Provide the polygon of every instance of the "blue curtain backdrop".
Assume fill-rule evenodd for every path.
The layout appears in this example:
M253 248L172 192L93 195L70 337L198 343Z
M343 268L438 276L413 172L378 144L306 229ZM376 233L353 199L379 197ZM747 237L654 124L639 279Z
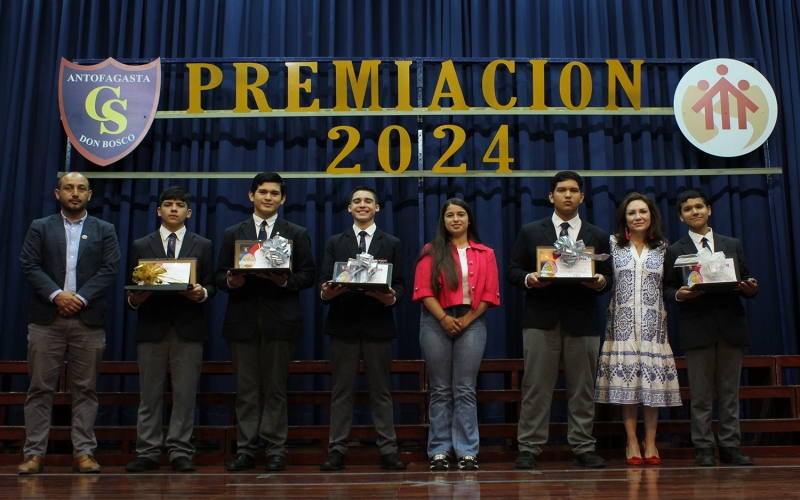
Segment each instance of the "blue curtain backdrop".
M740 238L761 292L746 304L754 334L750 354L796 354L799 295L796 284L800 237L798 158L800 104L797 95L799 10L794 0L559 1L468 0L346 1L324 0L272 1L118 0L34 1L0 0L0 109L6 110L0 118L0 196L6 216L0 227L0 316L3 320L0 348L1 359L25 359L29 289L19 270L19 251L30 221L58 210L52 191L65 164L66 137L59 120L57 82L60 59L76 60L233 57L458 59L455 65L469 104L485 106L479 88L482 65L457 58L518 59L517 74L498 73L498 96L530 100L530 72L524 62L531 58L644 59L642 106L670 106L677 81L692 64L647 65L647 60L731 58L752 60L774 86L781 111L768 147L736 159L712 158L688 144L671 117L427 117L422 125L426 170L443 154L450 142L432 136L440 124L458 124L467 131L468 141L448 163L467 162L469 170L495 169L481 160L500 124L508 124L515 170L688 170L684 177L586 177L582 218L610 230L618 202L632 189L652 195L663 213L668 237L675 241L686 232L674 209L677 195L685 188L700 188L712 199L714 231ZM327 239L352 224L346 209L348 191L360 183L374 184L381 198L377 224L403 241L405 277L410 290L415 258L423 243L432 237L441 203L450 196L464 197L474 209L482 240L495 249L502 276L518 231L523 224L550 215L549 179L471 177L371 179L369 172L378 170L376 142L383 128L396 123L409 131L416 151L416 118L379 118L158 120L136 152L103 170L73 152L69 168L80 171L157 172L324 171L345 143L327 139L330 127L349 124L361 131L362 179L290 180L282 216L309 229L318 265ZM123 257L116 288L109 293L111 311L105 360L135 360L134 314L124 310L122 289L131 241L157 229L156 205L161 189L180 183L195 195L189 228L219 243L226 227L250 216L249 180L126 180L94 180L90 213L116 225ZM522 292L502 283L502 307L488 312L487 358L521 357ZM329 339L320 333L326 310L311 289L302 295L307 320L297 359L327 359ZM420 358L418 328L419 308L408 296L396 313L400 334L394 349L398 359ZM185 109L187 81L184 65L164 65L160 109ZM210 335L204 355L211 360L230 359L219 332L227 297L221 293L209 307ZM784 175L700 177L692 169L779 166ZM233 108L233 67L224 65L225 83L203 102L211 109ZM102 423L134 422L135 409L101 414ZM315 93L327 99L333 73L313 75ZM423 102L429 102L439 72L425 72ZM205 409L199 417L204 424L227 419L227 413ZM546 95L558 96L558 71L549 71ZM392 95L391 71L381 76L381 95ZM321 418L299 408L293 418L298 424ZM284 92L269 97L273 109L283 108ZM502 408L485 410L485 420L502 419ZM590 64L595 83L603 81L602 65ZM286 75L276 70L269 81L280 89ZM603 106L607 97L596 91L590 106ZM311 388L325 381L298 381L296 389ZM120 381L105 381L106 390L119 390ZM677 354L681 351L671 323L671 339Z

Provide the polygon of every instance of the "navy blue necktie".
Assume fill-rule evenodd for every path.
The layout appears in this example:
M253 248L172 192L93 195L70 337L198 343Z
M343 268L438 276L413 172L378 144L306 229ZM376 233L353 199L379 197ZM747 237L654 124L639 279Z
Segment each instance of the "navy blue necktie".
M267 238L266 229L265 231L266 224L266 220L262 221L257 239L260 241L265 241Z
M567 222L565 222L560 225L561 226L561 230L559 234L559 237L565 236L569 237L568 229L571 225Z
M708 249L711 251L713 251L710 246L709 242L707 238L703 237L701 241L703 247Z
M170 259L174 259L176 255L175 256L176 243L177 237L175 233L170 233L168 238L166 256Z
M366 253L366 242L365 237L368 233L365 231L360 231L359 236L359 253Z

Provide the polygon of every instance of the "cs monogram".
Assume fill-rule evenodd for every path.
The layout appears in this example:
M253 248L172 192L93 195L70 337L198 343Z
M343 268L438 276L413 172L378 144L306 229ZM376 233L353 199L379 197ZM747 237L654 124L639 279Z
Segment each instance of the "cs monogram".
M97 65L86 66L76 65L62 58L59 82L59 102L63 126L75 149L92 162L105 167L130 153L141 141L149 129L155 116L160 92L160 58L141 66L125 65L110 58Z

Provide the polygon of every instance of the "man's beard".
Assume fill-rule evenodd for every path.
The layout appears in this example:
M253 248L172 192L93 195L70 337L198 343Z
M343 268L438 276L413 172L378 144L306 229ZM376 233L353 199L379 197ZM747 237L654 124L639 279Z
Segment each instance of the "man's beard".
M62 209L65 213L79 214L85 210L88 203L88 199L87 202L82 203L76 207L71 206L67 201L67 203L63 202L61 203Z

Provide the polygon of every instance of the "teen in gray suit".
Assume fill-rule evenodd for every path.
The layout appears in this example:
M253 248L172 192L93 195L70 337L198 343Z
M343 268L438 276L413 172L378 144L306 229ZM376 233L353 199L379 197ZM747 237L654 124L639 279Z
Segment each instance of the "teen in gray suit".
M75 460L73 470L83 473L97 473L101 469L92 456L97 444L93 429L98 407L96 383L105 343L106 293L115 280L120 253L113 225L88 215L85 208L92 195L87 178L76 172L63 175L54 194L61 204L61 213L33 221L25 239L20 257L22 273L33 289L28 328L28 369L30 384L24 409L26 436L24 451L25 459L18 469L19 474L41 473L49 436L53 393L65 353L70 357L68 365L72 403L72 440Z
M204 304L215 295L213 248L211 241L187 230L184 221L193 214L189 206L190 194L180 186L172 186L161 193L157 212L162 221L161 227L156 231L134 242L129 267L130 274L142 259L196 258L195 281L191 289L152 296L151 291L136 291L127 293L127 304L138 312L137 328L135 332L140 378L141 395L137 424L137 459L126 465L126 471L139 472L158 469L163 439L162 426L163 393L169 364L173 401L166 444L172 469L181 472L195 471L191 458L196 450L190 441L194 423L196 392L202 365L203 342L208 338Z
M595 252L609 254L609 233L580 219L578 209L584 198L581 178L576 172L562 171L553 176L549 198L554 207L554 215L523 226L514 247L506 277L511 284L526 291L523 322L523 351L525 370L522 382L522 405L518 427L519 455L515 463L516 468L534 468L542 446L548 439L552 395L559 370L559 362L563 360L568 399L568 440L575 454L574 465L596 468L605 466L605 461L595 453L595 439L592 435L594 412L594 383L599 352L601 327L598 315L597 296L611 288L612 272L609 261L595 263L597 281L566 284L539 281L536 248L540 246L552 246L559 236L566 235L573 241L582 240L587 247L593 247Z
M284 470L287 451L285 445L288 429L286 382L289 374L289 364L298 339L303 335L303 316L300 305L299 292L314 285L315 269L309 236L305 228L288 222L278 215L278 209L286 200L286 184L278 174L264 171L253 179L249 195L254 207L254 216L225 230L215 277L217 286L229 294L223 326L223 337L228 340L236 384L237 456L226 466L229 471L253 469L260 436L266 447L266 470ZM257 275L232 274L227 270L234 265L235 241L240 240L264 240L278 235L293 241L292 273L288 276L277 273L261 273ZM260 395L264 393L263 416L260 411Z
M684 350L691 389L692 439L695 448L696 466L715 466L714 451L715 441L711 425L712 416L713 388L717 391L719 424L718 439L720 462L734 465L753 465L753 459L740 452L739 399L739 384L744 347L750 343L750 330L740 298L753 298L758 290L757 281L749 276L746 259L738 240L714 233L708 225L711 208L706 197L696 189L680 193L677 205L680 219L689 226L689 234L668 247L665 259L664 299L679 305L680 345ZM678 256L696 253L704 247L737 259L741 278L737 291L708 293L690 290L674 264Z
M393 418L393 407L390 382L390 368L392 357L392 339L397 336L392 308L403 299L405 289L402 271L402 251L399 239L378 229L373 219L380 208L375 191L368 186L358 186L351 192L348 210L353 215L354 225L345 232L335 235L327 242L319 284L323 301L330 304L324 331L330 336L332 383L329 454L319 469L329 471L344 469L348 445L347 441L352 422L353 396L362 350L366 375L369 387L373 419L378 436L378 445L381 455L381 467L390 470L405 470L408 466L398 458ZM367 253L378 259L393 264L390 292L369 291L363 294L349 291L341 285L329 285L336 262L346 262L360 253Z

